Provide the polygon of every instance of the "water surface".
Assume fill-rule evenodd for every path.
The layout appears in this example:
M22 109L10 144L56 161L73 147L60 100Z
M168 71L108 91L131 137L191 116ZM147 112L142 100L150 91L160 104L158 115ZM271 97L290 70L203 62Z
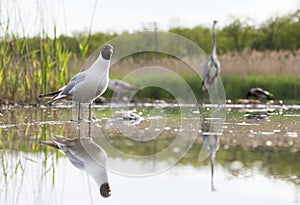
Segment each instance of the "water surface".
M180 204L184 203L195 204L203 203L220 204L299 204L300 170L299 158L300 142L300 111L298 106L260 106L252 107L241 105L228 105L224 108L226 112L226 119L222 120L210 117L215 108L210 105L199 108L189 104L183 109L174 105L154 106L152 104L128 108L134 113L142 117L138 120L124 120L121 110L126 111L127 107L94 106L93 111L94 120L91 127L91 134L95 142L100 145L108 154L108 172L112 195L107 199L100 196L98 187L89 175L73 166L63 154L51 148L38 145L39 141L49 140L52 135L60 135L70 138L74 138L78 136L77 123L72 121L76 112L71 106L14 108L2 108L0 120L1 171L0 186L0 204L164 204ZM212 179L210 162L207 151L204 161L198 159L202 149L201 136L204 132L209 135L220 135L218 148L215 152L215 164L214 175ZM88 136L88 122L82 122L80 135ZM218 130L203 130L203 124L212 126L217 123Z

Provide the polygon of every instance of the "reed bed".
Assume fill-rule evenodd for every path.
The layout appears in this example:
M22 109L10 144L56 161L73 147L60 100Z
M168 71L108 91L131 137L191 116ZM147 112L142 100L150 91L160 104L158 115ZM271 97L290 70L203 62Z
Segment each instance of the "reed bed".
M300 50L292 51L270 51L272 50L264 51L259 51L246 49L242 52L229 52L218 57L222 65L222 75L249 75L253 74L262 75L279 75L277 76L285 75L300 76L300 71L299 67L300 63Z
M45 36L45 38L40 38L39 45L36 47L32 47L28 39L24 38L18 38L12 34L11 36L6 35L0 42L0 99L7 99L14 102L24 104L34 104L38 101L37 96L41 93L56 89L65 84L75 72L79 70L79 66L74 66L74 61L76 65L82 63L81 58L79 58L66 49L65 44L56 37L52 38ZM72 65L73 69L69 69L70 65Z
M23 37L18 37L12 33L4 32L5 34L0 40L0 104L39 104L41 99L37 97L42 93L50 92L63 86L77 73L82 69L84 63L88 57L88 51L90 47L94 47L89 42L89 35L85 36L80 36L71 39L64 36L57 37L56 33L56 29L54 29L54 37L52 38L45 34L42 34L42 37L27 38ZM98 45L102 45L100 41Z
M221 63L221 73L223 76L244 75L250 75L254 74L261 75L300 75L300 71L299 67L300 63L300 49L295 51L273 51L269 50L265 51L259 51L248 49L246 49L241 52L228 52L224 54L218 56ZM152 58L150 59L144 56L138 59L134 58L127 58L119 62L113 66L111 70L113 75L123 75L135 69L147 66L155 65L168 68L178 73L183 74L193 74L196 72L194 70L182 61L176 58L166 57L168 58Z
M73 54L66 49L64 43L55 39L46 38L41 40L39 49L32 50L28 47L26 39L15 39L9 43L2 41L0 50L2 58L0 60L0 98L12 101L16 103L25 104L36 104L40 102L37 96L41 93L47 92L58 89L68 82L73 75L80 71L83 60L80 56ZM229 53L219 56L222 66L221 78L224 85L227 97L233 99L243 98L248 89L252 87L261 87L268 90L274 94L276 98L290 100L296 102L300 93L300 71L297 66L300 65L300 50L293 52L282 52L268 51L262 52L246 50L241 53ZM181 75L190 86L198 99L201 99L201 80L199 75L189 66L179 59L167 57L162 58L156 57L150 59L144 56L138 58L130 57L120 61L113 65L111 69L111 78L121 78L131 72L140 68L156 65L167 68ZM162 98L168 100L169 96L164 92L157 92L157 88L153 87L139 92L138 96L140 100L157 99ZM147 73L150 81L163 81L159 75L153 78ZM138 85L142 83L138 79L134 79L130 83ZM105 96L110 97L112 93L108 92ZM173 100L172 96L169 100Z
M275 99L281 99L287 102L297 103L299 101L300 89L300 72L299 68L300 62L300 50L292 52L288 51L267 51L261 52L247 49L240 53L236 52L232 52L218 56L221 62L221 78L225 89L226 97L235 100L241 98L245 98L248 90L253 87L261 87L274 94ZM124 59L112 66L111 71L112 78L121 78L134 70L153 65L164 67L173 71L181 75L190 86L194 92L197 99L202 99L201 84L201 78L194 70L182 61L176 58L154 58L153 59L141 58L137 59L131 58ZM158 92L157 88L148 88L138 93L138 97L142 99L153 99L162 98L168 100L172 100L171 95L161 91ZM149 82L154 82L165 81L165 84L173 83L180 88L179 82L169 82L171 79L164 79L159 75L153 76L148 73L149 78ZM145 83L145 81L141 82L137 79L132 79L130 83L137 85Z

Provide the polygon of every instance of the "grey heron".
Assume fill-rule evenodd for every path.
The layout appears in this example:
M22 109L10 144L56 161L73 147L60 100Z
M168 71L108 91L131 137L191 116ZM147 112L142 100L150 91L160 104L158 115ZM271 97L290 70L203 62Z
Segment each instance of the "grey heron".
M214 182L213 184L214 172L214 165L216 153L218 151L219 147L219 142L221 135L221 133L219 132L215 132L215 125L211 126L211 123L208 122L207 119L203 118L202 123L202 130L201 134L202 148L199 154L199 161L203 161L208 157L210 158L211 172L211 190L214 191L215 191Z
M215 25L216 25L218 21L214 20L213 22L212 31L212 49L211 53L207 59L204 65L202 72L202 90L203 92L207 91L208 88L214 84L215 84L220 73L220 63L218 59L217 60L216 45L216 38Z

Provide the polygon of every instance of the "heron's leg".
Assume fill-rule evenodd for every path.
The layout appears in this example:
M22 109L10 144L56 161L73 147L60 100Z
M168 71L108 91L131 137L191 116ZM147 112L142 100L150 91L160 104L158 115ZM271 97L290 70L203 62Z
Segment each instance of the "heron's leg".
M211 191L216 191L214 184L214 178L213 180L214 176L214 160L213 153L210 153L210 157L211 169Z
M88 107L89 111L88 122L89 127L88 128L88 137L91 138L91 120L92 122L91 113L91 109L92 103L89 103L89 109Z
M88 138L91 138L91 121L88 121Z
M78 110L78 119L77 124L78 138L80 138L81 132L80 127L81 119L80 117L81 111L80 112L81 104L79 101Z
M81 135L80 122L80 121L78 121L77 126L78 137L79 139Z
M89 103L89 108L88 106L89 112L88 120L91 121L92 117L91 119L91 109L92 103Z
M79 101L78 110L78 121L79 123L81 119L80 115L81 113L80 109L81 111L81 103Z

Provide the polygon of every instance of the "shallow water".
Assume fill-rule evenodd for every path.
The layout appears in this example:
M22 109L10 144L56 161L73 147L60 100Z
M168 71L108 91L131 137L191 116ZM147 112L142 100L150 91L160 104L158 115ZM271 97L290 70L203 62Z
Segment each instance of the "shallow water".
M112 194L109 198L102 198L94 180L86 173L74 167L64 155L52 148L39 145L39 141L49 140L51 135L60 135L74 139L78 134L77 123L70 119L76 119L77 111L70 106L31 108L2 108L0 122L1 169L0 174L0 204L164 204L180 204L184 203L195 204L203 203L220 204L300 204L300 166L299 162L300 152L300 110L298 106L271 106L259 105L253 106L237 105L215 106L209 105L199 108L193 105L161 105L145 104L128 108L142 119L127 119L123 112L129 109L121 106L94 106L93 111L94 120L91 125L91 137L106 151L108 158L108 173ZM218 146L215 150L214 177L211 176L211 166L209 158L209 151L202 149L202 136L217 136ZM80 128L80 135L84 137L88 135L88 122L83 121ZM224 108L226 119L215 118L214 111L223 112ZM86 119L87 113L82 114Z

